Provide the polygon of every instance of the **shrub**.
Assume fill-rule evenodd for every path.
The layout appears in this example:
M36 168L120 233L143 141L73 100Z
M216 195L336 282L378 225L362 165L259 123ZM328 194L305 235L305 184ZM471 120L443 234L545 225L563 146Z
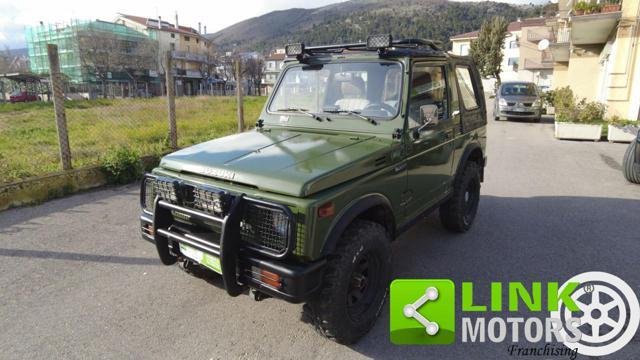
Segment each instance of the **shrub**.
M125 184L137 180L142 175L143 169L143 165L140 159L139 153L126 147L122 146L115 148L111 148L102 159L102 166L106 173L108 182L114 184Z
M605 105L596 101L588 102L585 98L578 100L574 95L572 90L568 86L555 90L553 97L553 104L556 109L556 120L560 122L572 122L590 124L601 124L603 121L606 109Z

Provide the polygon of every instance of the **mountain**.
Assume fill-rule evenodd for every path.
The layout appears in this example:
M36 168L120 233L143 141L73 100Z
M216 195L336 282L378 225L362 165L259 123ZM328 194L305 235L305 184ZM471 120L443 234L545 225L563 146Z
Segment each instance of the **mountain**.
M205 35L210 39L223 51L236 46L243 50L252 50L266 52L290 42L303 42L308 45L358 41L366 39L368 34L391 33L396 38L414 37L429 38L442 41L448 46L448 40L452 35L477 30L484 19L498 15L504 16L511 21L522 18L539 16L543 11L543 5L517 5L495 2L457 2L445 0L353 0L313 9L295 8L273 12L237 23L215 33Z

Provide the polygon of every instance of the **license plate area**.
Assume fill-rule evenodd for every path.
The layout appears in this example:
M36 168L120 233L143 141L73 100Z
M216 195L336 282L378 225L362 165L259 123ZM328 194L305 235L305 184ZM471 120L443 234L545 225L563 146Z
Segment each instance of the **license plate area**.
M180 251L184 256L207 268L212 270L220 274L222 273L220 261L219 257L214 256L203 252L187 245L180 243L179 245Z

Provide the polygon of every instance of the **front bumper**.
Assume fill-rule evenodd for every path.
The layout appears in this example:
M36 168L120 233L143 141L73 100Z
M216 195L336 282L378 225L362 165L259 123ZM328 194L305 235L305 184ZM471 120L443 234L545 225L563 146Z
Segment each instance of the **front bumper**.
M232 205L229 213L223 218L173 204L156 198L154 215L144 211L140 217L142 238L155 244L160 258L166 266L187 258L181 253L179 244L183 244L220 259L221 276L227 293L233 297L242 293L249 287L274 297L294 303L306 302L320 286L326 261L322 260L309 263L304 263L293 260L270 258L241 245L240 234L240 213L242 209L243 196L238 196ZM174 216L176 212L194 219L219 224L221 229L217 238L215 233L203 234L186 230L176 226ZM280 277L280 286L276 287L260 280L260 276L255 277L255 269L265 270Z
M520 109L516 110L515 107L502 107L504 108L499 108L496 112L495 116L498 117L511 118L532 119L541 118L541 108L525 107L524 109Z

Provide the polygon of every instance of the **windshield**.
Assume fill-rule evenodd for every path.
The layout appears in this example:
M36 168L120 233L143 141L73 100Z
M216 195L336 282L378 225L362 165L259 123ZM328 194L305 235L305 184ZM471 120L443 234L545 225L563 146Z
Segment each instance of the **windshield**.
M391 119L397 115L400 101L402 76L400 63L384 62L346 62L317 65L309 65L297 66L290 68L285 72L269 107L270 111L287 111L300 110L315 114L324 113L356 113L364 116L382 119Z
M510 95L523 96L537 96L536 85L529 83L515 83L513 84L503 84L502 87L501 94L506 96Z

